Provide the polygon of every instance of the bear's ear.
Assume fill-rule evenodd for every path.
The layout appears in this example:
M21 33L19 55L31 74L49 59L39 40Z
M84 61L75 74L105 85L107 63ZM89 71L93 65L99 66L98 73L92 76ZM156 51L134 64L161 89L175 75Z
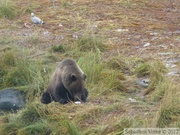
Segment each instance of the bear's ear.
M87 77L86 74L83 74L83 78L85 81Z
M71 79L72 81L76 81L77 79L75 74L71 74Z

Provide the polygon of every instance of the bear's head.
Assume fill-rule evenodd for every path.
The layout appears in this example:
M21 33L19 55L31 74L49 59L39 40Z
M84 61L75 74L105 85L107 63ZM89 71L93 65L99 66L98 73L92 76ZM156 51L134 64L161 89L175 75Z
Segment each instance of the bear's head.
M85 88L85 83L86 75L82 72L71 72L69 73L63 76L65 77L62 78L62 82L64 86L68 91L72 97L73 97L75 101L80 100L81 98L82 93Z

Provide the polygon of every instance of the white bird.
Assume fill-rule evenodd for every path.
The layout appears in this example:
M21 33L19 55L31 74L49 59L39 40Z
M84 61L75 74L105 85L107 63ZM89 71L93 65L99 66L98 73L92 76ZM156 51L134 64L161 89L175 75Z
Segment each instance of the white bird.
M32 23L37 24L45 24L42 20L34 15L34 13L31 13L31 19Z

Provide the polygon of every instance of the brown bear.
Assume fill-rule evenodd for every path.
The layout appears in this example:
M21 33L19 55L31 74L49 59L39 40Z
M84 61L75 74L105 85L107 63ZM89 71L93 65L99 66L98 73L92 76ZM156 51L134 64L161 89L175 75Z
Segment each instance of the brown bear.
M85 87L85 82L86 76L85 74L80 68L74 60L70 59L65 59L59 63L52 76L49 82L48 88L46 90L42 95L41 100L42 103L47 104L52 102L53 100L62 104L67 104L65 103L79 101L86 102L86 100L88 96L88 91Z

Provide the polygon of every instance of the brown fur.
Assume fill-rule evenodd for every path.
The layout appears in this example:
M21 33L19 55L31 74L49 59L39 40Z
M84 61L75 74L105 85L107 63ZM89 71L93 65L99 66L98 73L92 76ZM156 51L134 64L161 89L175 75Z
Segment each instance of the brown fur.
M53 100L58 102L62 102L58 100L63 100L67 98L68 98L71 100L82 99L83 94L84 95L84 91L88 91L85 88L85 80L86 76L82 70L79 67L74 60L70 59L66 59L59 63L59 64L55 70L51 78L47 89L44 93L48 93L52 99ZM46 103L43 98L42 96L42 103ZM68 95L68 97L64 97L67 95ZM85 100L86 98L87 96L85 96ZM45 97L48 96L47 94ZM88 95L88 92L87 93ZM85 94L86 95L86 92Z

